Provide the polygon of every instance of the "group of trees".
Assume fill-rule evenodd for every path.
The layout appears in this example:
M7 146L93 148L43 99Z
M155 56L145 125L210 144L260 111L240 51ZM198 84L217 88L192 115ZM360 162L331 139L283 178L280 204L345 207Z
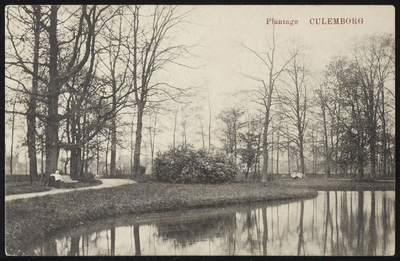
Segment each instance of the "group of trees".
M27 128L26 144L28 148L31 176L37 176L37 162L36 153L39 140L44 137L44 145L41 151L45 153L45 178L59 168L59 149L64 149L68 154L65 164L69 162L71 176L76 179L87 172L88 165L95 157L99 158L99 147L107 143L111 140L111 154L110 173L115 176L116 164L117 130L123 109L136 114L136 131L133 172L140 172L140 159L144 112L147 105L175 98L184 91L161 81L154 81L157 72L186 52L186 46L175 44L169 34L176 34L177 25L182 22L186 15L175 6L38 6L7 6L6 11L6 59L5 63L6 91L17 97L20 105L5 112L26 116Z
M261 177L272 179L274 159L269 160L269 156L273 156L276 150L277 172L279 165L279 155L286 150L289 173L291 154L297 158L297 171L304 173L316 172L317 154L323 155L321 162L328 177L332 174L332 170L342 175L355 174L363 180L366 169L372 179L394 173L394 104L393 83L395 71L394 56L394 39L392 34L385 34L365 37L355 42L353 51L350 55L333 57L325 69L323 78L320 82L308 68L304 49L297 43L288 53L288 57L278 69L274 70L275 54L275 35L272 31L272 44L268 44L270 50L266 52L256 51L245 46L250 53L255 55L265 69L264 75L257 76L244 74L244 76L259 83L260 89L250 89L252 101L260 106L261 117L243 120L244 111L236 107L224 111L218 116L222 123L222 142L226 153L237 159L238 151L242 162L247 168L245 175L247 177L251 166L255 166L254 172L256 175L259 156L262 155ZM306 160L312 163L312 171L306 169Z
M367 37L356 43L351 56L340 56L333 58L327 67L324 81L316 92L317 96L317 103L320 108L320 114L324 128L323 132L327 173L329 177L333 163L342 173L357 172L359 177L363 179L366 167L371 177L394 173L394 94L388 86L389 81L393 81L395 72L394 55L395 45L393 35L383 33L383 35Z
M394 172L394 95L391 86L395 72L393 35L383 34L358 39L351 55L334 57L327 66L323 79L319 80L309 68L305 48L299 42L291 43L289 50L283 50L277 42L274 25L266 40L266 50L257 50L243 43L241 47L248 51L248 57L254 57L259 64L258 69L242 74L256 84L246 91L246 99L256 105L253 111L236 106L213 115L209 92L207 119L203 119L199 108L192 116L188 109L189 100L177 106L159 106L166 100L177 101L188 90L165 81L163 70L169 65L184 65L178 60L188 54L188 47L175 40L188 13L175 6L54 6L7 6L6 11L6 58L5 65L7 113L11 116L10 121L12 128L10 166L13 166L13 147L15 116L24 116L27 128L25 143L28 149L30 176L35 177L38 172L37 149L41 152L42 167L47 176L58 168L69 169L71 176L77 179L85 174L94 159L99 172L101 153L105 151L106 171L115 177L117 168L117 147L131 149L131 173L140 173L140 160L143 135L149 135L152 162L156 148L156 135L161 127L157 115L173 114L172 148L178 145L177 132L181 127L182 147L187 144L191 117L201 125L196 132L204 149L211 149L212 121L219 120L220 139L223 151L245 167L245 177L252 171L272 180L274 154L279 168L279 156L287 151L288 169L290 173L290 158L297 157L297 170L304 173L310 172L306 166L312 156L312 172L316 172L318 154L327 175L333 173L357 173L363 179L365 173L384 175ZM130 147L120 138L130 129ZM61 148L68 155L61 161L59 157ZM144 126L144 119L147 114L150 120L150 126ZM108 157L110 161L109 171L107 161Z

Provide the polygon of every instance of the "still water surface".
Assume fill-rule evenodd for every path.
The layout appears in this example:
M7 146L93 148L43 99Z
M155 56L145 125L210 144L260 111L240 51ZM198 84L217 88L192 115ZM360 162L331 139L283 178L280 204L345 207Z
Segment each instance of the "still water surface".
M96 255L289 255L311 255L315 256L330 255L338 256L369 255L394 255L395 247L395 191L377 192L350 192L332 191L330 192L320 192L315 199L257 204L248 206L241 206L172 212L140 216L129 216L101 221L65 232L50 238L30 251L31 255L89 256Z

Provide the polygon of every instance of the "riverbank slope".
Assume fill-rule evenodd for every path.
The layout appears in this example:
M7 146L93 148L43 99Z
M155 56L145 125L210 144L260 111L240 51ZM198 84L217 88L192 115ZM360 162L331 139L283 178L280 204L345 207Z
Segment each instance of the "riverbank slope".
M311 198L317 196L317 190L395 190L395 182L376 182L327 179L311 179L299 180L284 179L264 184L254 182L242 182L219 185L188 185L151 182L125 185L117 187L92 190L77 191L32 198L20 199L5 202L6 218L6 252L10 255L24 255L23 249L27 249L32 244L42 240L48 235L55 233L61 229L66 229L82 225L92 221L119 216L126 214L142 214L196 208L225 206L230 204L301 198Z
M395 190L395 181L393 180L370 181L366 180L363 181L347 179L325 178L306 179L301 180L297 179L283 179L272 182L277 185L282 186L296 188L300 187L305 188L315 189L321 191L333 190L350 191L357 191L362 190L364 191L371 190L388 191Z
M256 202L272 200L303 198L309 198L317 196L317 191L309 188L292 188L275 184L243 183L237 183L218 185L193 185L171 184L152 182L148 182L103 189L78 191L32 198L18 199L6 202L5 207L6 234L5 239L7 255L24 255L23 250L34 243L44 239L48 235L54 233L60 229L78 226L94 220L119 216L125 214L136 214L169 211L183 209L223 206L237 203Z

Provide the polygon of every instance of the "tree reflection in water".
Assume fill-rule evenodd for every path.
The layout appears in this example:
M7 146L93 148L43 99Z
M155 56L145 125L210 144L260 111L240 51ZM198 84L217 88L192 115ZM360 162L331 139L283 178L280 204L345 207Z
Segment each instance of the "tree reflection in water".
M170 217L166 219L161 214L149 220L129 219L117 225L113 223L100 226L87 227L82 231L51 238L33 250L32 255L68 255L72 256L85 255L312 255L316 256L327 255L393 255L395 238L394 228L395 224L394 211L395 207L394 192L327 192L319 192L318 198L271 206L269 203L245 207L234 207L204 210L194 210L187 214L174 217L175 213L169 213Z
M359 191L358 194L358 235L357 242L358 250L357 255L362 255L364 251L363 247L365 243L364 240L364 214L363 210L364 202L364 196L363 191Z
M299 233L298 248L297 255L300 256L301 254L301 250L303 250L303 255L305 255L304 241L303 228L304 209L304 201L301 201L300 221L299 228Z
M140 242L139 229L139 224L138 226L137 224L133 226L134 235L135 249L135 254L136 256L140 256L141 254Z
M79 256L79 248L80 236L74 235L75 236L71 236L71 241L70 250L68 255L71 256Z

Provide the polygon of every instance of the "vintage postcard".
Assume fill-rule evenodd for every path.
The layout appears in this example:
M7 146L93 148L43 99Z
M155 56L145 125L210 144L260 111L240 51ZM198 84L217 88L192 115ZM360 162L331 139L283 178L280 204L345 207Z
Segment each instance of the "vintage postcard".
M395 7L387 5L329 6L317 5L177 5L7 5L5 10L5 254L11 256L332 256L391 256L395 253Z

